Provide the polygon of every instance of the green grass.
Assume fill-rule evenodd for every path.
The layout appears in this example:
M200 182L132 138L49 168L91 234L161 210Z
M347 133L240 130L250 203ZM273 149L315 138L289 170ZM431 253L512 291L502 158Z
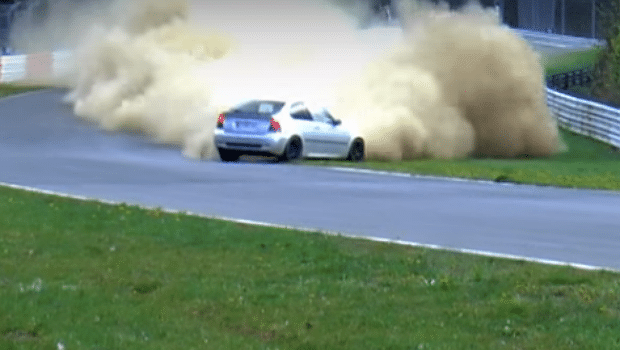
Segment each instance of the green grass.
M312 165L355 167L402 172L415 174L434 175L474 179L478 179L528 184L548 185L565 187L616 190L620 190L620 152L605 144L564 130L559 130L569 149L567 152L545 158L494 159L490 158L475 158L459 160L442 160L430 159L394 162L380 161L368 161L361 163L355 163L340 161L306 161L305 164Z
M591 271L469 255L318 234L251 226L127 206L113 206L36 194L0 187L0 349L57 349L60 342L67 349L487 349L610 349L620 346L620 275L612 272Z
M545 67L545 73L547 77L549 77L555 74L564 73L578 69L589 68L593 68L596 62L598 61L600 53L603 48L597 47L588 50L572 52L549 56L543 56L541 59ZM575 92L588 96L591 94L589 86L574 86L569 88L569 90Z
M597 47L588 50L572 52L562 54L546 56L541 57L541 60L545 69L545 73L547 76L555 74L568 72L577 69L591 67L594 65L598 58L599 54L602 49Z
M40 90L46 87L40 86L23 85L12 83L2 83L0 86L0 98L15 94L31 91Z

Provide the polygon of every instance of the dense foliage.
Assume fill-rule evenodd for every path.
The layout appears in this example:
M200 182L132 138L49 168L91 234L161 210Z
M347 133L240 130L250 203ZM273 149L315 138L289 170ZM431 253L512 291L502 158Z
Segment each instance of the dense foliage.
M598 9L599 21L599 28L606 42L606 48L601 50L599 58L594 68L594 81L591 90L593 96L615 103L620 103L620 0L611 0L611 1L600 4Z

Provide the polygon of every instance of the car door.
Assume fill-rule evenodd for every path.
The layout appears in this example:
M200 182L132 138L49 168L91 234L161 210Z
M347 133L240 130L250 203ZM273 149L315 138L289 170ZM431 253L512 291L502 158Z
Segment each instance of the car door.
M342 157L346 155L347 149L351 136L350 132L333 118L326 109L320 109L311 114L315 123L315 125L310 134L317 144L318 152L320 157Z
M302 103L298 102L291 107L290 114L291 118L294 120L296 132L300 134L303 140L303 156L316 156L316 154L320 153L320 145L313 136L313 132L317 126L313 119L312 115L308 109Z

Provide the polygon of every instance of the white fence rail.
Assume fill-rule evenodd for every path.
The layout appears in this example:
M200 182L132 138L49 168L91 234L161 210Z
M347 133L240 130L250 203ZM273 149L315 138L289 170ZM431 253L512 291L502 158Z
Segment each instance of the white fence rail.
M620 110L597 102L581 99L547 88L547 102L551 111L556 115L559 125L572 131L601 141L620 149Z
M9 56L2 56L0 59L0 82L9 82L20 81L24 79L26 74L27 68L27 55L13 55Z

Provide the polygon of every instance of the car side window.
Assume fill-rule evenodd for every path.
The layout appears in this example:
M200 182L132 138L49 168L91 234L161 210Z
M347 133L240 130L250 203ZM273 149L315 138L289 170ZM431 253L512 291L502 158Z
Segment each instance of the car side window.
M308 110L309 109L303 108L291 112L291 116L293 119L300 120L304 120L311 121L313 120L312 116Z
M319 111L313 115L315 120L319 122L321 122L329 124L333 124L334 120L329 113L325 110L320 110L322 111Z

